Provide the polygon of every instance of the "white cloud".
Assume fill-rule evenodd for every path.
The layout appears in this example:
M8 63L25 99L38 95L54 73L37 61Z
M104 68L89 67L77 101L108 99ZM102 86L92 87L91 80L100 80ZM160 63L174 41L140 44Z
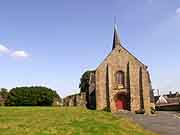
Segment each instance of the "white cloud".
M19 58L25 58L29 57L29 54L26 52L22 50L17 50L19 51L14 51L11 55L12 57Z
M10 51L8 48L1 44L0 45L0 53L9 53Z
M26 51L22 50L18 50L12 51L12 49L10 49L5 46L1 44L0 45L0 55L3 54L7 54L7 55L12 57L15 58L25 58L29 57L29 55Z
M180 8L177 8L176 11L176 13L179 17L180 15Z

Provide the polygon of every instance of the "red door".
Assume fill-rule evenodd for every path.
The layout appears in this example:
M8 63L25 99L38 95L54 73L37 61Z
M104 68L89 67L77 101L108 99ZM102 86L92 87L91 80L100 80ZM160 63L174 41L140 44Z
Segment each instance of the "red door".
M123 100L119 99L116 101L116 107L119 111L119 109L124 109L124 104Z

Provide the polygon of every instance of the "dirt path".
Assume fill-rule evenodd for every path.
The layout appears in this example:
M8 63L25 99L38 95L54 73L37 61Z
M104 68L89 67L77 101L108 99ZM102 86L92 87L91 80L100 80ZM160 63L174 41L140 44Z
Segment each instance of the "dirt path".
M157 112L157 115L153 116L147 116L139 114L134 114L129 112L123 113L125 112L119 112L114 114L116 116L120 116L124 115L130 118L134 121L139 124L143 127L148 130L150 130L161 135L180 135L180 113L174 112Z

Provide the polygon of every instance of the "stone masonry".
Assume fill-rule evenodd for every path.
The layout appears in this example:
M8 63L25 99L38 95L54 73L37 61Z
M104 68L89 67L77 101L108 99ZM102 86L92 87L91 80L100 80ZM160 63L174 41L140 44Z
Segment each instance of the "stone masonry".
M75 106L86 107L86 93L85 93L81 92L83 93L71 95L64 98L63 101L63 106L72 106L70 107Z

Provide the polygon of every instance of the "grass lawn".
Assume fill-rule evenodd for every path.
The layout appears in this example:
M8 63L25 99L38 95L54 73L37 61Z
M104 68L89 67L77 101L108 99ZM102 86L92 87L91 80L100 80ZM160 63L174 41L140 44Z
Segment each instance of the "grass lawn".
M0 107L0 135L155 135L148 131L143 130L142 128L135 124L131 122L126 118L117 118L112 116L111 113L106 112L94 111L84 109L80 108L70 108L61 107L63 108L53 107Z

